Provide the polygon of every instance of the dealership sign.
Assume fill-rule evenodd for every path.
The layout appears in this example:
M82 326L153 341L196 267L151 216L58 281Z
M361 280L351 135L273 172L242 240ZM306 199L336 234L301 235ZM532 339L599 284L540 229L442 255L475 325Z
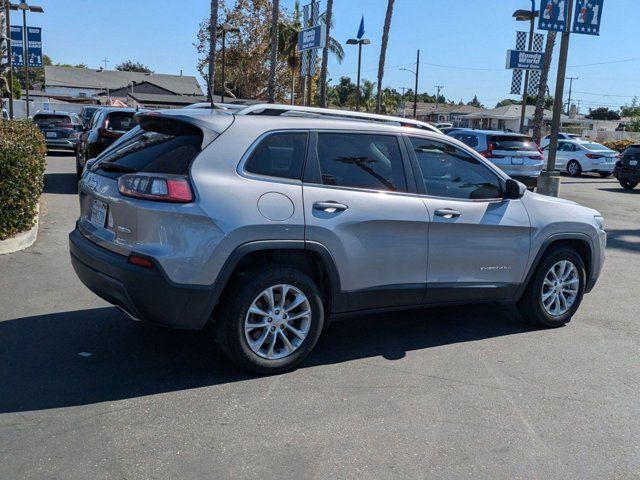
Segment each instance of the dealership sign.
M320 24L300 31L298 35L298 50L300 52L313 49L324 48L326 36L326 28L324 24Z
M528 70L541 70L544 60L544 53L540 52L519 50L507 50L507 60L506 67L507 69Z
M39 27L27 27L27 33L28 37L27 42L28 50L27 48L28 67L42 67L42 29ZM23 26L10 26L11 36L11 57L13 66L24 66Z

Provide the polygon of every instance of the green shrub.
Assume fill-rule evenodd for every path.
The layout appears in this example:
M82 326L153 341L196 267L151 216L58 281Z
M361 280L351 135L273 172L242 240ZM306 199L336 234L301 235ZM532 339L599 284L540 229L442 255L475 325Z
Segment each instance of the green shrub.
M601 143L611 149L619 152L623 151L630 146L637 143L632 140L617 140L613 141L605 141Z
M12 121L0 120L0 241L16 234L29 229L33 226L37 207L43 187L46 149L44 139L38 127L32 121Z

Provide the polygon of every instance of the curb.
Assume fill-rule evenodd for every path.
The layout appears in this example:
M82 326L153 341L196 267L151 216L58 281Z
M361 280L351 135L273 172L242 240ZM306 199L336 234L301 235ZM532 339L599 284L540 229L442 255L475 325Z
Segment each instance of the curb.
M38 204L34 225L30 230L18 234L5 240L0 240L0 255L16 252L27 248L34 244L37 239L39 222L39 206Z

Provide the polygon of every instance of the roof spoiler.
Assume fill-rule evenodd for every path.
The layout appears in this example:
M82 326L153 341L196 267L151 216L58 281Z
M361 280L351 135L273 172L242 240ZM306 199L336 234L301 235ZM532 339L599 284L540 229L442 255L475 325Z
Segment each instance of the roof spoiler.
M201 148L203 149L210 144L213 140L219 136L221 132L218 132L212 129L210 123L204 121L197 117L187 115L175 114L164 114L158 111L147 111L134 114L134 118L141 127L145 122L162 121L187 124L196 127L202 132L203 140Z

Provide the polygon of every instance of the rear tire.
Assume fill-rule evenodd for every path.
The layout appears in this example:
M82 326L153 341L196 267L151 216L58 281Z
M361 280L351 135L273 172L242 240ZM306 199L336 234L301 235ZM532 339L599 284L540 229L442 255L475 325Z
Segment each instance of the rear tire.
M579 307L584 294L586 273L583 260L575 250L569 247L558 247L546 253L544 258L539 264L517 306L522 317L527 321L536 325L551 328L563 326L569 322ZM567 275L566 280L562 279L565 271Z
M627 190L633 190L638 184L638 182L632 180L621 178L623 179L619 179L619 182L622 187Z
M600 177L605 178L609 178L612 174L613 173L607 172L599 172Z
M294 369L305 359L317 343L324 326L324 313L322 297L319 289L313 280L305 274L292 268L278 267L240 277L226 290L216 322L217 337L222 348L229 358L242 368L260 374L276 374ZM303 299L299 306L292 308L293 303ZM271 301L269 297L267 291L271 291Z
M581 175L582 173L582 168L579 162L575 160L572 160L568 162L567 167L567 171L570 176L577 177Z

